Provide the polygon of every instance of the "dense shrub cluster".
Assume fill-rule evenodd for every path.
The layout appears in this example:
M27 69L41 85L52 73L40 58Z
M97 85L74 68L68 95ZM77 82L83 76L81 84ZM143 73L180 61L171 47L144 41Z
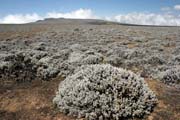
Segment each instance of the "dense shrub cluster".
M1 59L0 64L1 62L0 69L0 78L4 80L9 79L17 81L24 82L33 80L37 78L39 79L48 80L49 78L56 77L59 71L56 66L55 68L52 63L48 62L51 60L49 57L45 57L47 56L47 54L43 52L39 52L31 51L29 52L21 52L14 54L8 54L3 56L3 58L1 55Z
M33 80L36 76L36 68L35 68L33 63L32 63L31 59L30 59L26 57L21 53L20 54L10 55L4 56L4 61L1 62L0 65L1 63L0 70L0 78L6 80L4 79L9 79L10 81L10 79L20 82L25 81L29 81Z
M67 26L62 29L57 27L52 26L52 29L35 34L37 35L23 37L18 33L14 35L0 38L0 65L2 69L11 67L12 64L17 63L17 61L12 59L8 61L1 60L2 54L10 54L11 52L14 57L19 52L23 53L25 58L30 59L30 63L23 65L24 61L18 60L22 69L22 72L28 65L28 69L31 69L28 64L32 64L33 68L32 69L36 71L36 76L41 79L45 79L47 80L58 75L66 77L74 72L74 69L82 65L93 64L98 64L107 63L115 66L133 70L136 69L140 72L142 71L142 76L151 77L155 78L159 77L160 73L165 71L173 66L180 65L180 43L178 39L178 31L173 28L172 29L161 29L157 32L154 28L138 27L126 27L120 28L117 26L110 27L106 26ZM1 76L7 76L5 75L1 69ZM5 69L10 73L11 69ZM173 37L171 34L168 33L173 33Z
M140 117L151 112L152 109L156 103L156 98L152 91L148 87L143 79L137 75L129 71L119 68L114 67L108 64L96 65L86 65L79 68L73 76L68 76L64 81L60 83L58 92L56 96L53 101L57 106L61 112L71 115L79 117L79 118L84 117L90 120L95 120L114 119L119 120L123 118Z

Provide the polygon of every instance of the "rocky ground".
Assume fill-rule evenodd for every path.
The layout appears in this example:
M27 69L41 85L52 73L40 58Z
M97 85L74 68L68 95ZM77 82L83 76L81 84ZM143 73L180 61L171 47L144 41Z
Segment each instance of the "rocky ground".
M68 23L59 21L57 22L47 22L41 21L35 23L23 25L0 25L0 119L44 119L57 119L64 120L75 119L59 113L53 105L52 100L58 87L59 82L61 81L69 75L73 74L75 70L78 66L90 64L110 64L114 66L124 68L132 71L138 74L146 80L153 91L157 94L158 100L158 104L157 106L150 116L147 116L143 119L154 120L178 120L180 117L180 65L180 27L164 27L142 26L135 26L119 25L115 23L110 23L102 21L98 21L86 20L82 22L78 21L68 20Z

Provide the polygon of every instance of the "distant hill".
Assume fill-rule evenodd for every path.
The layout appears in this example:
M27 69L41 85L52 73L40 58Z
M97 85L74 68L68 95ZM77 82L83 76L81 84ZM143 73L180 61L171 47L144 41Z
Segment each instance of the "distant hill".
M116 24L120 24L116 22L104 21L106 20L91 19L72 19L58 18L46 18L48 19L40 20L39 20L33 23L34 24L61 24L66 25L64 24L69 24L82 25L80 24L84 25L86 24L89 25L103 25Z
M39 20L35 22L29 24L58 24L69 25L73 24L71 25L118 25L131 26L150 27L180 27L178 26L170 26L154 25L142 25L134 24L122 23L109 21L96 19L75 19L59 18L47 18L43 20Z

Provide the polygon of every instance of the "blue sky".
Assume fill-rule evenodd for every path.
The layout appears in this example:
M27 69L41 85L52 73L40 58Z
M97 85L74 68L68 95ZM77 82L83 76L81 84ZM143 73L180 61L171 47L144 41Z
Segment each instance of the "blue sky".
M150 12L161 12L161 8L164 7L172 7L177 4L180 4L180 0L132 0L1 0L0 9L0 14L4 15L11 14L16 14L35 13L44 14L47 12L54 11L67 12L75 10L81 8L86 8L91 9L101 16L102 15L112 15L121 13L136 12L143 12L141 11Z
M179 9L174 9L175 5L180 5L180 0L128 0L1 0L0 9L0 16L1 22L3 18L9 15L17 15L36 14L39 16L46 16L46 14L50 12L63 13L68 13L81 9L87 10L87 9L91 10L92 13L99 17L111 17L123 14L123 15L128 14L135 13L148 13L159 14L164 15L162 14L170 13L174 16L179 16ZM167 8L169 10L162 10L163 8Z

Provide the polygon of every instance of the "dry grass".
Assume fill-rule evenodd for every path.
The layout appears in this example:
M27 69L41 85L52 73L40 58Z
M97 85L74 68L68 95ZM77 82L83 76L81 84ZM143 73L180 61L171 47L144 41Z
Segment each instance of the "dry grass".
M130 49L134 48L138 45L135 43L130 43L126 46Z
M56 88L58 88L58 85L61 79L55 79L49 82L47 82L35 81L31 83L27 83L8 85L5 86L1 85L0 88L0 119L3 120L26 120L24 119L33 120L71 120L72 118L65 116L61 114L56 110L52 104L52 99L55 94Z
M158 104L154 111L148 118L148 120L180 120L180 90L172 87L170 87L162 83L157 81L158 80L147 80L149 87L157 94L158 98Z
M34 36L38 33L42 31L45 31L47 28L47 26L35 26L31 28L28 27L30 26L22 26L22 28L18 27L19 26L14 26L13 30L11 27L7 27L5 30L0 32L0 40L4 40L9 41L15 39L19 39L30 38Z

